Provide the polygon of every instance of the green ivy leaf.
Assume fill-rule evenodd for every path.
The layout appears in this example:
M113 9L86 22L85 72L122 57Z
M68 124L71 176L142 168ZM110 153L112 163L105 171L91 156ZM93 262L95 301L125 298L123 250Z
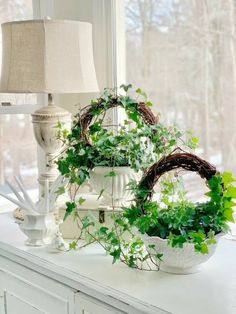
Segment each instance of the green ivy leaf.
M86 151L82 148L81 148L78 153L79 156L84 156L86 153Z
M148 98L147 97L146 91L145 93L141 88L137 88L139 89L136 89L136 93L144 97L144 98Z
M55 128L62 129L64 127L64 123L60 121L59 120L56 124Z
M78 248L78 245L76 241L72 241L74 242L69 243L69 249L72 250L72 249L75 250Z
M155 255L156 259L162 261L163 254L161 253L156 253Z
M153 103L151 101L147 101L146 104L148 107L152 107L153 105Z
M72 212L77 209L77 206L75 202L66 202L66 212L63 219L65 221L68 216L71 215Z
M236 180L233 176L232 173L228 172L224 172L222 176L223 182L226 186L227 185L236 181Z
M230 197L236 199L236 187L232 186L228 186L227 189L226 194L225 192L225 197Z
M65 192L65 188L66 187L62 186L61 187L60 186L56 192L57 195L60 196L58 195L63 195Z
M89 128L91 134L93 134L100 131L102 128L101 124L99 122L95 122L97 123L92 124Z
M113 258L113 263L112 261L113 265L116 261L120 260L120 259L122 252L120 248L116 249L114 251L110 252L110 254Z
M102 235L106 235L109 229L107 227L103 226L99 229L99 231Z
M128 84L128 85L123 84L119 87L121 88L127 93L129 89L133 88L132 87L132 84Z
M201 249L200 250L202 254L208 254L209 252L207 244L203 242L202 244L201 242Z
M136 111L134 112L130 112L128 115L130 119L137 123L139 123L139 117L137 112Z
M79 203L79 205L83 205L86 201L87 200L82 197L80 197L78 201Z
M190 148L195 149L199 146L199 139L196 137L192 137L187 143L187 144Z
M224 217L230 222L235 222L233 215L234 212L233 209L228 209L224 210Z
M117 176L117 173L114 171L110 171L109 173L104 176L105 177L113 177Z
M58 160L57 165L58 163L58 168L60 172L62 175L66 175L66 174L70 173L70 167L68 162L65 158L65 160L60 159L62 160Z
M95 226L95 222L93 221L92 217L86 216L84 217L83 217L81 221L82 221L82 230L86 229L92 226Z

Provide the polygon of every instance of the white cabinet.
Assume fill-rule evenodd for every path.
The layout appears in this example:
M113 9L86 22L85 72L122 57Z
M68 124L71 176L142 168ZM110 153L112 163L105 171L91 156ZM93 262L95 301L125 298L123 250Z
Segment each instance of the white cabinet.
M90 297L83 293L40 274L23 266L6 259L0 256L0 265L6 271L0 270L0 314L124 314L128 312L123 312L109 305L94 298Z
M92 245L78 251L71 251L67 253L60 253L49 248L31 248L24 245L25 237L9 215L0 215L0 314L147 314L236 314L236 274L235 270L236 250L235 242L224 239L220 242L215 255L206 264L201 272L196 274L183 276L175 275L159 272L143 272L133 269L129 269L122 264L111 265L111 260L98 245Z
M45 276L33 270L5 258L0 255L0 279L0 295L2 300L2 304L4 304L5 312L1 309L0 313L9 314L74 314L74 301L77 291Z
M37 279L37 285L34 280L36 278L29 277L29 281L0 271L0 280L2 289L1 293L0 314L77 314L125 314L125 313L109 305L99 301L80 292L63 286L57 283L53 290L51 289L54 283L50 279L41 277L40 275L36 275ZM45 286L45 279L47 282L47 286Z
M0 272L0 280L2 289L1 293L0 314L125 314L125 313L109 305L99 301L80 292L64 286L38 274L30 273L28 278L23 278L4 272ZM23 273L28 272L24 268Z

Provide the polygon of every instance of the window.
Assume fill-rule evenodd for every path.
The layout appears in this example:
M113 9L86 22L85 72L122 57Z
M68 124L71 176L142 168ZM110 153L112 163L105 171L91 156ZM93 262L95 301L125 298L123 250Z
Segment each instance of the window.
M236 174L236 160L235 155L236 139L235 130L236 108L236 43L235 39L236 29L236 18L235 1L229 0L125 0L126 48L127 63L126 61L127 82L131 82L145 90L156 105L154 109L162 114L161 119L168 123L176 122L180 127L186 130L192 130L200 139L200 149L196 152L216 165L219 169L224 168Z
M7 180L11 181L15 175L17 176L22 175L27 186L33 188L37 186L37 145L33 133L30 113L35 110L35 106L31 106L37 102L37 96L33 94L24 95L22 94L0 94L0 104L5 102L13 104L10 106L0 106L0 179L0 186L5 186L6 179ZM14 20L31 19L33 18L33 4L32 0L0 0L0 23ZM0 56L2 52L2 39L0 33Z

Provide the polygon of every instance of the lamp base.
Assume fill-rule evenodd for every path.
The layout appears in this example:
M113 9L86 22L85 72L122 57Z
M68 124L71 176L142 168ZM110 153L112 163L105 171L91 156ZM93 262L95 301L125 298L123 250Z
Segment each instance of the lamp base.
M32 118L34 133L38 145L42 148L45 153L46 157L46 163L43 172L39 177L40 191L40 196L42 191L44 191L44 186L46 181L48 180L49 184L54 182L57 177L58 177L59 173L57 169L56 163L55 163L59 154L63 148L63 143L58 137L58 127L61 123L65 129L70 129L71 125L71 114L63 108L53 105L50 101L48 106L43 107L32 114Z

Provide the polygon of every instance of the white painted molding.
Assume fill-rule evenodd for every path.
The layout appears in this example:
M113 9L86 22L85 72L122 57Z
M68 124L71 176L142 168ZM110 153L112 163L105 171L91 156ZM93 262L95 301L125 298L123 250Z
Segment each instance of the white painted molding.
M101 88L108 87L114 87L114 85L119 85L125 82L125 31L124 18L121 17L124 16L124 0L101 0L99 1L93 0L93 12L94 40L94 47L96 67Z
M31 114L42 107L42 105L22 104L24 105L18 105L4 106L0 106L0 114Z
M117 87L126 82L125 49L125 34L124 11L124 0L101 0L99 1L93 0L93 15L94 37L94 43L95 61L98 79L101 90L105 87ZM124 117L120 108L114 108L112 111L112 119L114 124L117 124L122 121Z

